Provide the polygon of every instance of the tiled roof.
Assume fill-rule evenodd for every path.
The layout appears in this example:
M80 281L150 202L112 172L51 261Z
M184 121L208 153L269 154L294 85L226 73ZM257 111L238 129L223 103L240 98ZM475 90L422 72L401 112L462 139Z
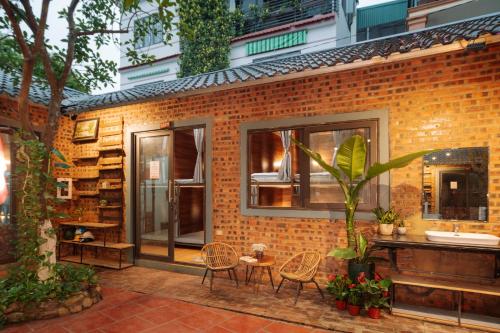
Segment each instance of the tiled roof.
M19 93L20 85L16 81L13 75L7 73L0 69L0 95L6 94L10 97L17 97ZM29 97L31 102L47 106L50 98L50 90L48 86L43 84L37 83L33 83L31 87ZM64 88L64 98L75 98L85 96L89 96L84 93L74 89L68 88Z
M178 79L177 80L148 84L120 91L97 95L88 95L69 98L63 101L63 112L81 112L86 110L110 107L119 104L128 104L179 93L240 82L244 82L311 70L323 67L330 67L340 64L352 63L357 60L368 60L377 56L386 57L394 53L404 53L414 50L426 49L439 44L445 45L461 39L472 40L482 35L500 33L500 12L491 15L412 32L321 51L308 53L281 59L266 61Z

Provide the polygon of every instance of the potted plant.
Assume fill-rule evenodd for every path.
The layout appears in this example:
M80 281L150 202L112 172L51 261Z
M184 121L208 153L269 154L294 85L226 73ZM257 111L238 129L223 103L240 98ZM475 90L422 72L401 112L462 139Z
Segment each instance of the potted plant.
M405 235L407 231L407 229L405 225L403 220L400 220L398 224L397 231L399 235Z
M328 292L334 296L335 300L336 308L341 311L346 309L348 293L349 289L348 287L352 282L347 275L336 275L330 274L328 277L328 281L327 288Z
M385 163L375 163L367 168L366 166L367 154L365 139L359 135L354 135L343 142L340 146L335 157L335 164L331 165L323 159L319 153L313 151L294 138L292 140L303 152L320 165L323 169L331 174L339 184L344 195L347 241L348 241L347 248L333 250L327 255L342 258L346 258L352 255L353 251L358 253L356 238L355 218L355 214L360 198L360 194L365 185L378 176L392 169L405 167L414 160L429 153L437 151L438 150L428 150L412 153L389 161ZM351 265L353 261L351 259L348 264Z
M344 249L339 248L333 250L329 255L339 258L349 260L348 271L349 278L352 280L356 280L361 273L362 273L370 279L374 279L375 261L381 260L380 261L387 259L381 257L373 256L372 252L380 249L380 248L368 245L368 242L366 238L363 234L359 233L356 238L356 245L354 249L350 248Z
M252 244L252 251L256 252L255 253L255 258L259 260L264 258L264 250L268 249L266 248L268 247L264 244L258 243L260 244Z
M380 206L372 210L372 211L376 217L379 224L379 233L382 235L392 235L394 229L394 225L399 218L399 214L395 210L395 209L391 207L387 210L386 210Z
M380 317L381 309L389 307L388 298L389 294L388 290L392 283L392 281L388 278L383 279L379 274L375 274L375 278L371 280L363 278L360 282L359 288L361 289L364 296L364 306L367 311L369 317L373 319L379 319Z
M347 309L349 314L353 316L358 316L360 313L361 308L362 292L358 284L352 283L348 286L348 300Z

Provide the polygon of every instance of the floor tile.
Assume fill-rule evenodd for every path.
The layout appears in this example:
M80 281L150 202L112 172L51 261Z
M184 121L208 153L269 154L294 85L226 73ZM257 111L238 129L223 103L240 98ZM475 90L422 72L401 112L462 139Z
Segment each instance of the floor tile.
M235 332L244 333L252 333L257 332L262 329L269 325L271 321L258 317L251 316L247 315L238 315L224 322L219 325L221 327Z
M145 320L138 317L131 317L100 328L103 332L110 333L136 333L144 331L152 328L156 326L156 325L150 322ZM167 331L164 332L167 333Z
M148 308L142 305L135 302L130 302L118 305L114 307L103 310L100 312L116 320L120 320L145 312Z
M278 322L274 322L264 328L264 332L273 333L309 333L313 332L313 329L307 327L295 325L293 325L286 323Z
M154 328L143 333L198 333L202 332L202 331L192 328L180 322L174 321L173 321Z
M162 324L173 320L177 320L181 318L186 316L185 312L181 312L167 306L161 307L156 309L152 309L143 313L137 316L141 318L156 324Z

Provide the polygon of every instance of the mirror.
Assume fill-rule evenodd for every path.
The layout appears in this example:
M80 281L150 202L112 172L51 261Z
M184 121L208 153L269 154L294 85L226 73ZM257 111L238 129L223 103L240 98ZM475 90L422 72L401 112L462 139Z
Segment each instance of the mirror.
M423 183L422 204L423 218L435 220L443 219L452 220L473 220L488 221L488 147L483 147L471 148L447 149L423 156Z

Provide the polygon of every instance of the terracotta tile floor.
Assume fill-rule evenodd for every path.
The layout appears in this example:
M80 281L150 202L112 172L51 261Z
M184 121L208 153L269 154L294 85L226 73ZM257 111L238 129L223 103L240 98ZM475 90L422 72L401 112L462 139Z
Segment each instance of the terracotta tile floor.
M100 303L88 310L81 313L54 319L36 321L19 325L9 326L1 333L26 332L48 333L89 332L126 333L144 332L149 333L158 332L167 333L214 332L225 333L245 332L274 333L320 333L325 331L315 328L276 321L255 316L199 305L151 294L146 294L114 288L104 287L103 292L104 299Z
M138 267L132 267L121 271L107 270L99 270L100 281L103 288L103 301L83 313L50 320L37 321L15 326L8 327L2 332L116 332L120 333L133 332L163 332L167 333L202 332L232 332L281 333L328 332L322 329L338 332L369 333L470 333L479 331L386 315L381 320L373 320L366 317L351 317L347 313L333 310L327 301L323 301L315 289L305 288L296 306L292 305L296 289L284 287L276 297L268 284L262 286L257 294L251 286L242 286L241 280L244 274L240 274L240 288L236 288L233 282L226 279L226 274L214 279L214 291L210 292L207 281L201 286L201 277Z

